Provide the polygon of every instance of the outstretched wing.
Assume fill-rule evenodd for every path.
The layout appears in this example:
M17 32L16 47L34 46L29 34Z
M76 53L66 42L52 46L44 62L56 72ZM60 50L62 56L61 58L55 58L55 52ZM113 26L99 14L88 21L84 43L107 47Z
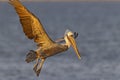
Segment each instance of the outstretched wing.
M39 19L33 14L24 7L26 6L23 6L19 0L9 0L9 2L15 9L20 19L21 25L22 23L23 30L26 36L30 39L35 39L33 40L41 46L48 45L54 42L49 38L49 37L45 31Z

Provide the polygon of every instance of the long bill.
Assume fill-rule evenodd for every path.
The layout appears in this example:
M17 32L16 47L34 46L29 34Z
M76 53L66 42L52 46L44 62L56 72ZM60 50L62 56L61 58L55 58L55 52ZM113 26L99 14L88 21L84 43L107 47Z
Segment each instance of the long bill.
M77 47L76 42L73 36L67 36L69 41L71 44L76 53L76 55L77 55L79 59L81 59L80 54L80 53Z

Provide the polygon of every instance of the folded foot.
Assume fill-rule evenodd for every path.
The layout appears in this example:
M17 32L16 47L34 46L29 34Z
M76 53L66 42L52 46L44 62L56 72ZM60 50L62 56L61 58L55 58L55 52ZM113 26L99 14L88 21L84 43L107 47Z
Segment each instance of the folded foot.
M34 67L34 71L35 71L37 77L38 77L40 73L45 60L46 59L41 59L41 60L40 64L38 61L39 64L37 64L37 67Z

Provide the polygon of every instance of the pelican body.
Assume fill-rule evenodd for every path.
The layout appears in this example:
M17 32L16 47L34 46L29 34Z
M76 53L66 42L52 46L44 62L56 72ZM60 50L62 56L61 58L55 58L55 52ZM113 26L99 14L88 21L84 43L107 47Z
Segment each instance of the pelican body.
M73 31L67 30L66 31L63 38L58 39L55 41L52 40L48 35L44 29L39 19L32 13L26 9L24 5L22 5L22 3L18 0L9 0L9 2L15 9L17 14L18 14L20 20L21 26L22 24L23 31L28 38L30 39L34 39L34 42L38 43L37 44L37 48L34 52L34 50L30 50L28 54L26 56L26 60L25 60L27 63L32 62L36 60L36 64L34 65L33 69L35 72L37 76L39 76L41 69L46 58L47 58L54 55L68 50L70 47L71 46L73 47L79 59L81 58L75 41L75 37L76 39L78 35L78 33L74 32L75 33L71 32Z

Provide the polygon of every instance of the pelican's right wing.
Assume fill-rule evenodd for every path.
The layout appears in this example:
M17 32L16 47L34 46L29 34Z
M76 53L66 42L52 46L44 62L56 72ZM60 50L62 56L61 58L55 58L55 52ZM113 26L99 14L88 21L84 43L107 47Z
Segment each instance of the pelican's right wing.
M33 14L26 9L25 6L23 6L19 0L9 0L9 2L15 9L20 19L21 25L22 23L23 30L26 36L30 39L35 39L33 40L41 46L46 45L48 45L54 42L49 38L49 37L45 31L39 19Z

